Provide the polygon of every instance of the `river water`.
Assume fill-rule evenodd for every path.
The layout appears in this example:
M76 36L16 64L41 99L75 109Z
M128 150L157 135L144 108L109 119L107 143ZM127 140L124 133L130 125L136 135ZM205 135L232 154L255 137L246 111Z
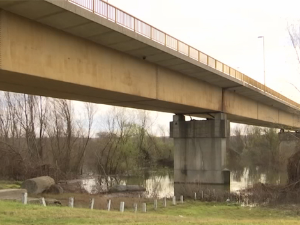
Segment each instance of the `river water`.
M174 195L174 186L173 171L167 171L151 172L147 172L144 176L134 177L120 177L120 184L129 185L140 185L146 187L146 194L149 198L150 196L165 197L170 197ZM258 182L264 183L277 184L284 184L287 179L286 173L280 173L272 171L260 171L259 168L250 169L245 167L243 170L235 171L231 171L231 176L230 191L233 192L249 187ZM83 179L83 188L87 190L90 193L97 193L99 185L98 179L93 178Z

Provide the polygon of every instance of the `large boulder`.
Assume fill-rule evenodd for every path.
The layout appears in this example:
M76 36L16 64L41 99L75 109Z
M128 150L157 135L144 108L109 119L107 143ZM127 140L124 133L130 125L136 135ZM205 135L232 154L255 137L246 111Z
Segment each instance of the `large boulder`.
M4 190L0 190L0 200L21 200L24 193L28 192L27 191L26 189L2 189Z
M114 186L109 189L109 192L133 192L137 191L142 192L147 190L143 187L138 185L116 185Z
M43 177L38 177L26 180L22 183L21 188L26 189L29 194L39 194L47 190L53 185L55 184L55 183L54 179L48 176L41 176Z
M64 190L61 185L57 184L53 185L49 188L49 189L45 191L45 193L50 194L61 194L65 191Z
M58 184L62 188L65 193L87 193L87 192L84 188L83 184L82 179L77 179L75 180L69 180L59 181Z

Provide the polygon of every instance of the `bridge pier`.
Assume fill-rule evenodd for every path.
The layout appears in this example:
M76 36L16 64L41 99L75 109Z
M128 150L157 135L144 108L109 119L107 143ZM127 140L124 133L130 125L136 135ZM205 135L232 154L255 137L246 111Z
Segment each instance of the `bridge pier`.
M290 157L295 153L296 153L300 140L300 133L298 132L286 132L282 131L278 133L280 144L279 143L279 148L280 156L284 163L284 165L282 165L282 168L286 168L288 161L289 157Z
M225 113L217 113L213 115L215 119L185 121L184 115L174 115L173 120L170 124L170 135L174 140L174 172L175 194L193 195L195 191L199 191L199 187L203 189L214 186L214 189L224 189L224 184L228 189L230 182L230 172L225 170L226 154L226 146L227 138L230 134L230 124ZM190 193L186 194L188 189Z

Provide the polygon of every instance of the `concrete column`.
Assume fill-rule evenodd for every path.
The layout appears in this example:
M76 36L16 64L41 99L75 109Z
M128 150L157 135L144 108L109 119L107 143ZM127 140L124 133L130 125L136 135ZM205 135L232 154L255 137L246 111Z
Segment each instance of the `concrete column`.
M228 171L224 172L226 157L226 139L230 134L230 124L225 113L214 113L214 119L185 121L185 117L182 115L177 115L173 116L173 121L170 125L170 135L174 140L174 183L193 184L223 184L228 183Z
M283 163L281 166L281 168L286 168L288 163L288 159L294 154L295 154L300 146L300 133L298 132L284 132L282 129L278 134L280 143L279 146L280 157ZM279 176L283 179L280 179L280 183L285 184L287 177L287 173L283 173Z

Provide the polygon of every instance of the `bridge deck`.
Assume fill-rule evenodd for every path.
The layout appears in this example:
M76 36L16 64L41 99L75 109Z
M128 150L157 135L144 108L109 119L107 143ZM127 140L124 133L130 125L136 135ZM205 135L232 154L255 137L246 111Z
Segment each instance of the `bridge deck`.
M269 88L264 86L258 82L194 48L134 17L111 5L97 0L40 0L36 1L24 0L13 0L9 1L0 1L0 8L13 13L77 36L130 55L181 73L220 87L224 90L230 90L245 97L292 114L300 114L300 105ZM236 117L235 121L244 120Z

